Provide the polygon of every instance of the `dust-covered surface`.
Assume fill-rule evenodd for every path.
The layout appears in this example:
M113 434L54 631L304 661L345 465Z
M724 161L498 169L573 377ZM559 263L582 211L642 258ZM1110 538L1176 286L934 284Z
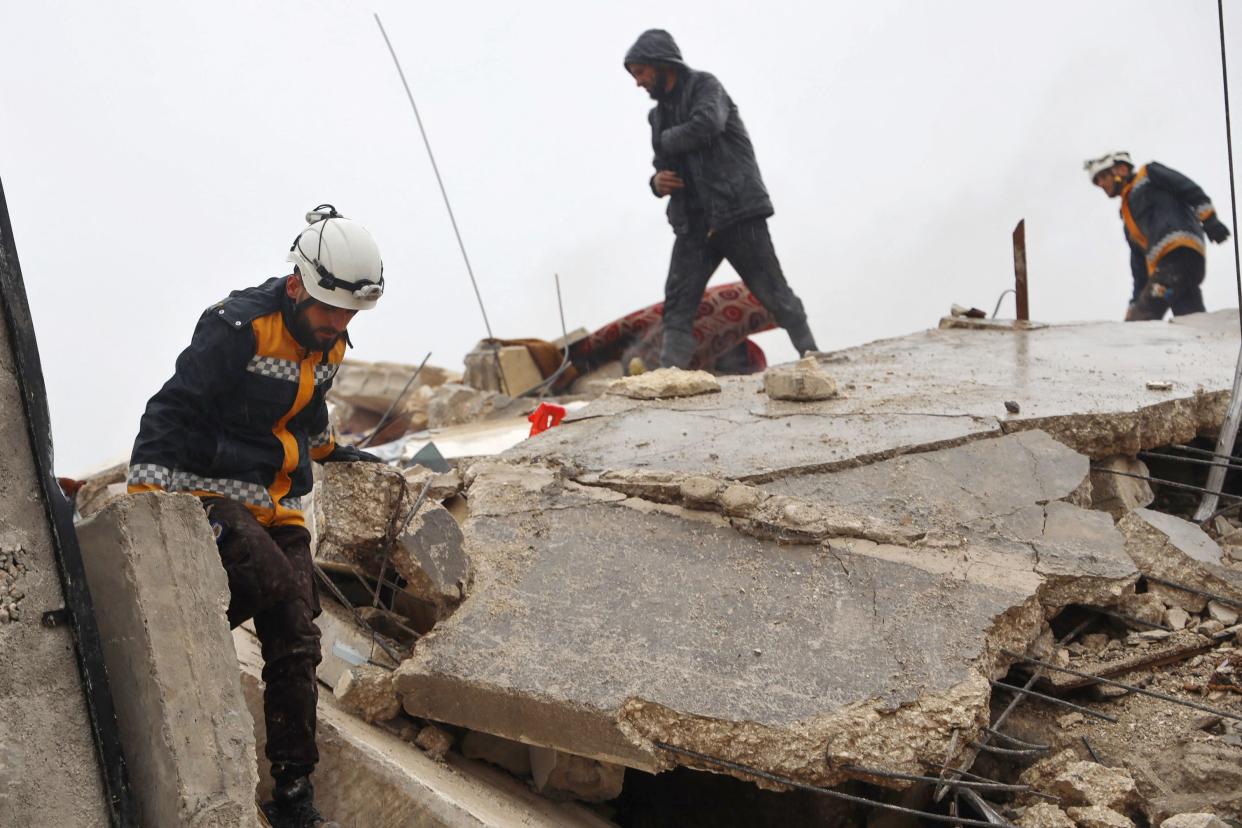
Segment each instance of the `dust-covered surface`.
M0 676L0 825L28 825L34 813L50 825L107 826L108 813L69 626L46 629L40 623L41 612L65 605L54 559L45 508L36 474L6 327L0 327L0 441L6 447L4 463L0 464L0 550L4 550L3 609L7 620L0 622L0 650L5 656Z

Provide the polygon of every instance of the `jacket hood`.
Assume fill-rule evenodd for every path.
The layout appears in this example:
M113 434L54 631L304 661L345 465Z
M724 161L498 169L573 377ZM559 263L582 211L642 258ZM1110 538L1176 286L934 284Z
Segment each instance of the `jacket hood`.
M641 34L625 55L624 64L628 71L628 66L635 63L655 64L659 63L675 65L688 68L675 41L670 33L661 29L649 29Z

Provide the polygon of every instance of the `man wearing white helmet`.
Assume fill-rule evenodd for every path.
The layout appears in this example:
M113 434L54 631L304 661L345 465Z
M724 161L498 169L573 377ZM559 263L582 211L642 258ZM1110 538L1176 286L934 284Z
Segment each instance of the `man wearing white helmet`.
M129 491L185 491L202 498L231 588L227 617L232 627L252 618L262 646L267 752L275 782L274 797L263 809L274 828L329 826L314 807L310 775L319 758L315 742L317 689L315 669L321 658L319 632L313 621L320 611L301 499L312 487L311 461L379 460L363 451L336 444L324 399L349 343L346 329L356 312L374 307L384 289L381 256L366 228L339 215L331 205L322 205L305 216L309 223L293 242L288 256L295 272L234 293L203 312L189 346L177 357L175 373L146 405L128 468Z
M1131 249L1133 292L1125 317L1127 321L1161 319L1170 308L1175 316L1205 311L1200 286L1205 274L1204 235L1216 244L1229 239L1229 229L1220 221L1208 196L1195 182L1178 172L1154 161L1137 170L1129 154L1125 152L1116 152L1085 162L1084 167L1094 183L1111 198L1120 198L1125 237Z

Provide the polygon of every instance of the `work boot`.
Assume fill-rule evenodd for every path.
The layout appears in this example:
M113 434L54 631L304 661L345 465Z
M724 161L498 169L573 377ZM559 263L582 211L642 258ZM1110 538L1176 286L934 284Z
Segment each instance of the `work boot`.
M800 357L805 355L809 352L818 350L812 333L807 323L804 321L796 325L787 328L787 332L793 345L797 351Z
M286 783L278 783L273 792L273 800L263 804L263 812L273 828L340 828L338 823L325 819L313 805L313 787L308 776L303 776Z

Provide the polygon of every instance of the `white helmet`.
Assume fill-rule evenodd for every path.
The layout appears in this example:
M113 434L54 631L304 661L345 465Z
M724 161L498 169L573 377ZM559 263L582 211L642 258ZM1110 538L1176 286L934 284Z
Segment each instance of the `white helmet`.
M322 204L306 214L308 225L294 240L287 259L297 266L305 288L312 298L330 306L352 310L368 310L374 306L384 291L383 267L378 248L371 234L359 224L340 215L331 204Z
M1126 163L1133 169L1135 165L1129 153L1124 151L1118 151L1084 162L1084 168L1093 182L1098 174L1109 169L1117 163Z

